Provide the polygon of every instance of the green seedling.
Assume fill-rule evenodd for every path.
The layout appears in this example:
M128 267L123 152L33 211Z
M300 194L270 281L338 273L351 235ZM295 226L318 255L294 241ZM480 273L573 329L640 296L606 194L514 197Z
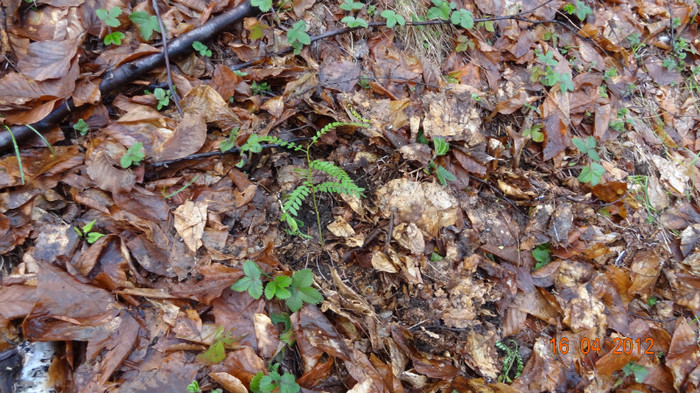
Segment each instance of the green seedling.
M633 375L636 383L643 383L644 379L648 376L649 372L645 367L636 363L632 361L625 365L622 370L624 374L624 377L618 379L614 385L613 389L617 387L623 382L624 378L628 376Z
M363 3L352 0L344 0L344 1L340 6L340 8L346 11L350 11L350 12L362 9L365 5Z
M90 222L82 227L82 230L75 226L74 229L79 236L85 238L88 244L94 244L97 240L105 235L101 233L97 232L93 232L92 229L96 222L96 218Z
M367 21L360 17L348 16L343 17L340 21L350 28L361 27L367 28L369 26Z
M260 11L264 13L269 11L272 7L272 0L251 0L251 5L260 9Z
M202 392L202 391L198 383L198 381L194 380L187 386L187 392L190 393L198 393Z
M73 128L77 131L83 136L87 134L89 130L89 126L88 125L83 119L79 119L73 126Z
M248 260L244 262L243 270L245 275L230 287L235 291L242 292L247 291L252 298L259 299L263 296L263 283L262 279L263 275L269 280L265 287L264 293L266 298L271 301L274 298L284 301L290 311L295 312L300 310L304 303L317 304L323 301L323 297L317 290L312 287L313 281L313 272L309 269L304 269L294 272L291 278L283 275L273 277L262 271L255 262Z
M472 12L465 9L459 9L454 11L453 11L451 15L450 20L453 25L461 27L465 29L470 30L474 27L474 23L473 16Z
M583 168L578 178L578 180L584 183L588 183L592 186L599 184L602 177L605 173L603 166L599 164L600 158L596 150L596 141L594 137L590 136L586 138L586 140L576 137L571 140L580 152L587 155L591 162Z
M310 37L306 32L306 23L302 20L295 22L292 28L288 30L287 35L287 40L290 45L294 48L294 54L297 55L300 53L304 45L310 45L311 42Z
M126 169L133 165L139 165L141 161L145 158L145 154L143 150L142 142L137 142L129 148L120 161L121 167Z
M456 9L457 6L455 2L449 2L449 3L445 0L431 0L434 6L429 9L426 16L429 20L437 19L444 20L449 20L452 10Z
M544 266L545 266L551 262L551 247L550 243L545 243L537 246L532 250L532 254L537 263L536 262L535 270L537 270Z
M575 3L568 3L564 5L563 9L566 13L570 15L575 14L577 18L581 21L585 21L588 15L593 15L593 10L581 0L576 0Z
M198 52L201 56L210 57L212 56L212 53L210 49L204 44L199 41L195 41L192 45L193 49Z
M153 93L158 102L157 109L157 110L161 110L163 108L168 106L170 102L170 98L172 97L172 94L170 90L165 90L161 88L156 88Z
M108 26L118 28L121 24L118 18L122 13L122 9L118 6L114 6L108 11L104 9L98 9L95 11L98 18L104 22Z
M238 136L239 128L237 125L231 132L229 135L229 137L222 141L219 145L220 151L223 153L230 150L236 146L236 140Z
M158 19L155 15L151 15L144 11L137 11L129 14L129 19L135 24L139 26L140 32L143 38L148 41L151 37L154 31L162 34L158 20Z
M271 91L271 89L267 82L263 82L259 84L257 82L253 81L251 88L253 95L261 95L263 94Z
M385 10L380 14L386 21L386 25L388 28L392 28L396 25L404 26L405 24L405 20L403 16L397 14L392 10Z
M524 368L524 364L518 350L518 344L514 339L509 339L508 342L515 347L511 348L503 341L499 341L495 344L497 348L507 353L502 363L503 366L501 374L498 378L498 382L507 383L511 383L520 376ZM511 373L513 365L516 366L514 375L511 379Z
M539 143L543 142L544 138L544 134L541 132L542 126L543 128L542 124L536 124L529 128L524 130L522 134L524 138L525 137L530 137L532 141Z
M274 392L281 393L296 393L300 391L301 387L296 382L293 374L286 372L282 374L278 373L279 366L278 362L271 367L268 375L266 375L262 372L258 372L252 379L250 383L250 390L254 393L270 393Z
M433 139L434 151L433 157L431 160L427 169L423 170L427 173L435 173L441 185L445 186L447 183L447 181L455 181L456 177L448 170L443 166L436 163L435 159L438 157L443 156L447 154L449 150L449 143L440 137L436 137Z
M125 35L121 32L116 31L118 32L113 32L108 34L105 36L103 41L105 45L109 45L113 44L118 46L121 45L122 41L125 37Z
M222 362L226 356L225 349L238 340L231 336L231 332L224 332L223 327L218 327L211 345L206 351L197 356L197 359L203 363L208 364L216 364Z

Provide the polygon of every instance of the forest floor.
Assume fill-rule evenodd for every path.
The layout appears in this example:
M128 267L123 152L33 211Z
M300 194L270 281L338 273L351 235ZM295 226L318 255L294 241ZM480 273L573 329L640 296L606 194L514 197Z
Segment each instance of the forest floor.
M0 171L0 351L10 351L22 341L55 341L59 350L48 369L52 385L64 392L319 392L700 392L700 145L698 103L700 91L700 2L513 0L471 1L253 1L253 5L233 1L30 0L0 7L0 107L3 141ZM99 83L161 51L163 27L170 47L180 55L109 90ZM181 45L188 33L234 8L246 11L221 33ZM38 123L70 97L74 106L60 123L36 125L44 136L9 143L24 125Z

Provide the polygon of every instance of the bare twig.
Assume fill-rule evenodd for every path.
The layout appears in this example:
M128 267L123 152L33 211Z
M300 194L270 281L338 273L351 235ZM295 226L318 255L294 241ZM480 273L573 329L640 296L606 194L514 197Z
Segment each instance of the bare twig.
M163 46L163 55L166 67L167 81L173 101L179 112L181 116L184 116L184 112L180 106L179 100L180 102L179 96L174 87L172 80L170 64L169 59L167 39L165 27L162 21L158 7L157 0L152 0L152 4L161 32L161 38Z
M213 18L208 22L173 40L169 44L169 56L174 57L182 55L192 50L192 42L197 41L204 41L228 28L232 24L237 22L248 16L253 15L259 11L258 7L253 7L247 1L237 7ZM138 77L162 64L164 60L164 53L162 52L140 58L124 65L112 71L107 71L104 75L99 87L103 96L123 86ZM68 98L43 119L31 125L40 132L45 133L70 114L75 108L72 98ZM17 141L25 141L33 135L33 131L28 126L16 126L11 129ZM0 132L0 153L4 153L12 149L12 140L8 131L4 130Z

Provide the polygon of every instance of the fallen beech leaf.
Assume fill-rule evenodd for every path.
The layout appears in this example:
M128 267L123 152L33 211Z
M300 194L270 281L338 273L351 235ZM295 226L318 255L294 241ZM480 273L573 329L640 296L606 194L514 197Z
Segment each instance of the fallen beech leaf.
M207 130L203 115L196 113L186 113L169 138L154 150L154 159L158 161L171 160L182 158L195 153L202 147L206 139Z
M173 213L174 217L174 226L184 241L189 250L195 253L202 244L202 237L207 218L207 208L208 206L206 202L193 202L189 200L177 208Z
M115 194L122 192L128 193L135 184L136 177L130 169L123 170L115 168L112 164L104 151L100 151L88 159L87 163L87 172L91 179L96 183L98 187L106 191L109 191Z

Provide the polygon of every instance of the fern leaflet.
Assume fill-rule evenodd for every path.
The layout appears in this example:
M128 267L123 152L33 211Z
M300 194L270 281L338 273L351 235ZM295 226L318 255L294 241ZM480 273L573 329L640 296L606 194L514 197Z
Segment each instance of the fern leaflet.
M320 130L312 137L310 146L312 145L321 137L327 133L339 127L346 126L367 127L367 124L358 123L350 122L352 123L342 122L333 122L328 124Z
M302 184L295 189L286 197L284 202L282 206L283 214L282 220L284 220L286 215L289 214L293 216L297 216L299 210L305 198L310 194L311 188L307 181Z
M353 195L358 197L358 198L363 196L362 192L364 191L364 188L358 187L354 184L349 187L344 185L340 183L332 182L325 182L319 184L315 186L315 190L320 192L335 193L340 193L348 195Z

